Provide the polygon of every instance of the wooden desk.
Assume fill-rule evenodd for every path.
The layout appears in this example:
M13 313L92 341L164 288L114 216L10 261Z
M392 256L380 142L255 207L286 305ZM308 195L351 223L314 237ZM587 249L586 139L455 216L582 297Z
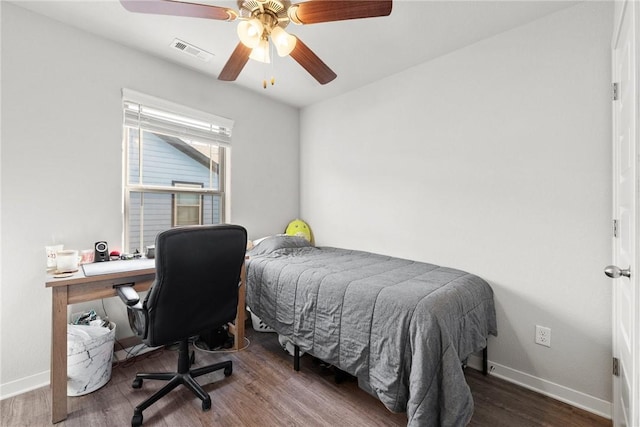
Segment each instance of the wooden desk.
M67 416L67 305L116 296L115 286L134 282L134 289L139 292L148 290L155 279L155 268L144 268L137 270L86 277L81 269L71 277L56 280L52 275L48 275L46 286L52 288L52 327L51 360L52 423L63 421ZM243 264L239 289L239 297L237 315L234 323L229 323L229 330L234 336L234 344L233 349L238 350L244 345L245 301L246 271Z

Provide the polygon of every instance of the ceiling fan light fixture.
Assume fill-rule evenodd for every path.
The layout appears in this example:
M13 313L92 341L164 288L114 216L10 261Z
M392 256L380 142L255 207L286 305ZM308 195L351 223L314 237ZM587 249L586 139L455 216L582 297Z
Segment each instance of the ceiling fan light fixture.
M277 50L279 56L282 57L288 56L293 50L295 47L297 39L292 35L288 34L282 27L276 26L271 32L272 40Z
M248 58L261 62L266 63L270 63L269 48L269 44L267 39L263 37L260 41L257 47L254 48Z
M256 48L260 44L262 36L264 29L263 25L258 18L254 18L247 21L242 21L238 24L237 31L238 36L241 42L246 46L250 48Z

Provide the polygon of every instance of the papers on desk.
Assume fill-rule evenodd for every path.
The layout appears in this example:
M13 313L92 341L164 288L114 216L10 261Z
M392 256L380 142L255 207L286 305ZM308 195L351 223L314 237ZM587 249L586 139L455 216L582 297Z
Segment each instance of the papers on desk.
M82 267L86 277L108 274L155 268L155 259L140 258L140 259L98 262L87 264L83 264Z

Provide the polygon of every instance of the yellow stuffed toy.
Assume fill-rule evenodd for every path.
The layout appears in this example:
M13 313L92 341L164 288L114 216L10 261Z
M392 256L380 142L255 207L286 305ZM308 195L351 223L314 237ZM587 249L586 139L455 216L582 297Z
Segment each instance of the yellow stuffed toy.
M296 219L291 221L286 228L285 233L286 235L302 237L313 244L312 238L312 234L309 226L305 222L300 219Z

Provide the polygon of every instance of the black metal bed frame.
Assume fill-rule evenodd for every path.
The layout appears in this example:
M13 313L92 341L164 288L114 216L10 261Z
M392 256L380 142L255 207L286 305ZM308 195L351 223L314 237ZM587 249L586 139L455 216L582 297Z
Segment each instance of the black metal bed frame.
M484 376L488 375L488 351L486 345L482 351L482 372ZM298 345L294 345L294 370L299 372L300 368L300 349Z

